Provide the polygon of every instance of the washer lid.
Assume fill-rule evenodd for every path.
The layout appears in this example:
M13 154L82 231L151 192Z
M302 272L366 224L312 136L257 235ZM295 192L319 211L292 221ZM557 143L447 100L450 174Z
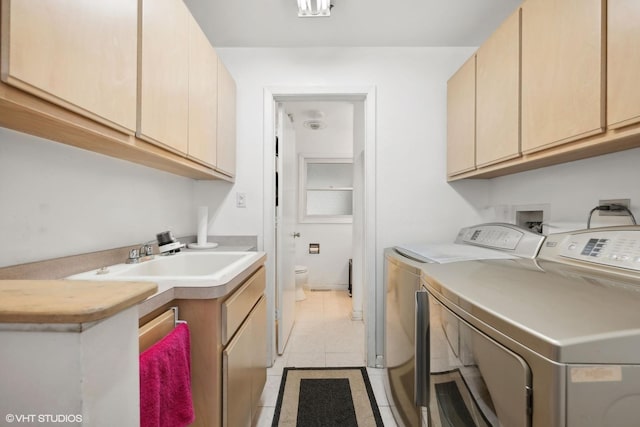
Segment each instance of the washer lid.
M488 259L534 258L538 252L545 237L520 228L512 224L500 223L487 223L463 228L459 231L454 243L415 243L396 246L395 251L408 258L418 262L444 264L454 262Z
M432 263L443 264L455 262L484 259L513 259L517 256L495 250L480 247L454 243L424 244L412 244L400 245L393 248L400 254L414 260L425 263Z

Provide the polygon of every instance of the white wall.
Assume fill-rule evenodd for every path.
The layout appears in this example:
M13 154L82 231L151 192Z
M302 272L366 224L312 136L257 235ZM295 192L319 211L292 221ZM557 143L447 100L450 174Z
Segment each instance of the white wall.
M629 150L597 157L520 173L490 180L490 205L503 207L511 213L514 206L532 204L546 204L550 205L548 222L550 233L585 228L589 211L598 204L599 199L631 198L631 209L640 221L640 148ZM591 226L630 224L628 217L599 217L595 212Z
M75 148L2 129L0 133L0 199L2 203L0 218L4 238L11 248L1 252L0 265L4 266L132 244L153 238L157 232L170 228L177 235L195 233L195 206L210 206L210 234L257 234L261 243L265 228L263 206L263 88L277 86L376 87L377 105L377 202L376 247L379 284L382 276L382 248L401 242L429 239L450 239L461 225L477 221L477 205L485 206L488 195L485 183L472 182L449 186L445 180L446 79L472 54L473 48L354 48L276 49L229 48L217 50L238 83L238 162L236 183L194 181ZM247 208L236 208L234 197L238 191L246 194Z
M0 252L0 267L130 245L154 239L157 232L171 230L176 235L195 234L195 211L193 207L193 180L173 175L62 144L0 128L0 228L3 246Z
M303 103L291 102L285 104L285 110L293 114L296 137L296 153L301 154L336 157L353 157L354 117L353 104L345 102L323 102ZM302 235L296 242L296 264L308 266L310 288L335 288L340 285L348 285L348 260L353 257L352 244L352 224L314 224L297 222L296 229ZM323 121L327 124L326 128L314 131L305 127L303 123L311 118L305 112L312 108L324 112ZM309 254L309 243L320 243L320 254ZM299 195L298 169L291 177Z
M376 223L377 283L382 284L382 251L384 247L403 242L423 240L451 240L460 227L480 220L479 209L485 209L488 198L488 182L472 181L448 185L446 179L446 81L473 52L474 48L282 48L219 48L218 52L237 82L238 131L237 138L240 162L234 191L247 192L247 208L242 212L234 206L234 197L223 199L212 225L213 229L258 231L260 243L263 236L263 91L265 87L376 87L377 165L376 177L377 191ZM199 203L207 201L204 193L215 193L222 184L208 182L206 191L197 190Z

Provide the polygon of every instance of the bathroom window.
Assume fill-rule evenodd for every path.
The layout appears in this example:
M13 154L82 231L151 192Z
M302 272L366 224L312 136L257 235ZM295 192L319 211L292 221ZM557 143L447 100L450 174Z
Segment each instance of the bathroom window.
M299 168L299 222L308 223L351 223L353 207L353 162L351 158L310 157L301 154Z

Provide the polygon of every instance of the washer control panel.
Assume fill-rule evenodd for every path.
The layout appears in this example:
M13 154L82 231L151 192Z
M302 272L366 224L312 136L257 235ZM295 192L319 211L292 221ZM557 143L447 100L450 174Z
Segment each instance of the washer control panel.
M469 227L462 230L459 236L464 243L496 248L512 250L516 248L518 243L523 236L522 232L515 229L494 225L479 226Z
M544 236L523 229L511 224L501 223L490 223L488 224L482 224L464 228L460 230L456 239L455 243L478 246L508 252L522 257L531 258L535 257L541 244L544 239Z
M614 230L610 228L599 230L585 230L581 232L549 236L546 241L541 252L541 258L551 259L552 251L546 248L554 248L557 256L603 265L640 271L640 226L636 229L628 229Z

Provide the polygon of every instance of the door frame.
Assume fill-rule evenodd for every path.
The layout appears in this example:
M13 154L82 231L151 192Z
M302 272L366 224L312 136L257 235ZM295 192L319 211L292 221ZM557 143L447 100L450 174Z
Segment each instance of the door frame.
M268 87L264 88L263 125L264 192L263 241L263 250L268 254L276 254L275 216L275 126L278 102L297 101L329 101L364 102L364 181L362 190L363 202L363 224L354 224L363 228L362 279L361 295L357 296L354 288L353 298L362 300L362 311L352 311L352 318L357 319L364 319L367 365L373 367L379 364L378 356L383 353L375 350L383 344L379 342L382 335L381 321L377 320L376 313L381 314L380 302L383 301L382 288L376 285L376 92L375 86L361 87ZM268 350L270 365L275 361L276 353L275 312L276 300L275 256L268 256L266 286L268 319Z

